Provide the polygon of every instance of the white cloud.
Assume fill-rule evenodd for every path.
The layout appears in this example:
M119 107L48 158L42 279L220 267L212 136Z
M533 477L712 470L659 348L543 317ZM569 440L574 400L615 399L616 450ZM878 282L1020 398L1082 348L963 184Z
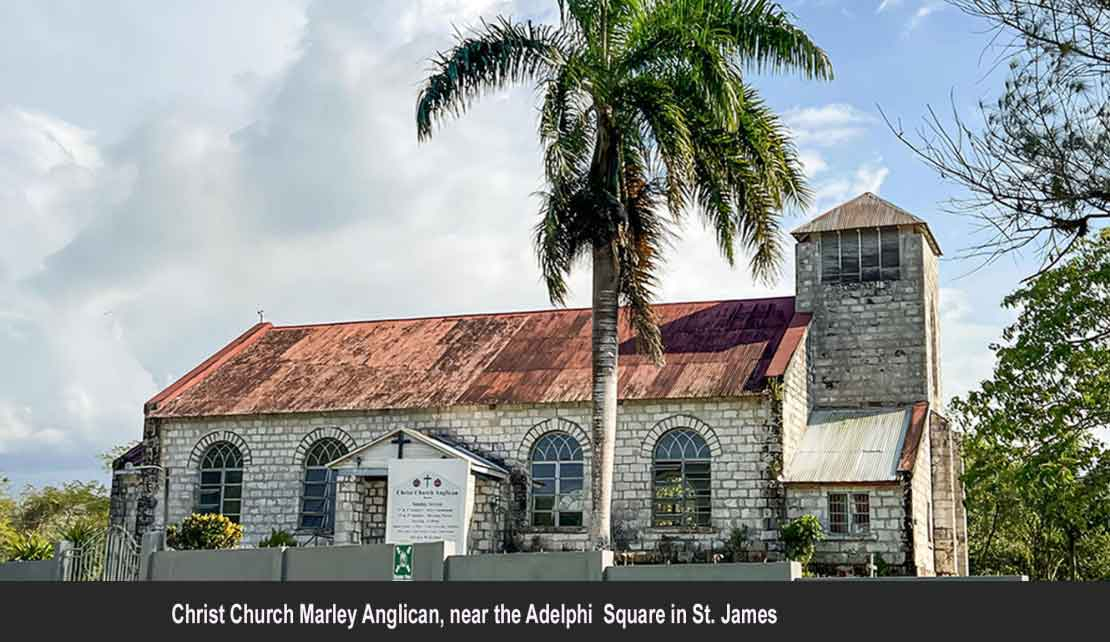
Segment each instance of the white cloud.
M807 178L811 179L818 174L828 169L828 163L820 153L811 149L799 150L799 159L802 165Z
M983 314L984 310L997 310L998 301L983 300L983 296L975 291L974 287L941 287L939 310L942 369L941 378L946 400L965 394L990 377L994 366L994 356L988 349L989 344L999 339L1003 327L1013 321L1014 315L1005 312L998 318Z
M914 12L907 24L904 33L908 34L920 26L921 23L931 15L940 10L945 6L940 2L931 1L923 4Z
M879 193L883 183L890 174L890 169L883 165L881 158L859 165L852 174L833 177L817 183L813 186L814 194L812 212L818 214L855 197L865 192Z
M850 105L841 103L835 103L816 107L794 108L783 114L783 121L790 130L796 145L804 146L830 147L860 138L875 121L874 117Z
M881 1L876 10L876 13L881 13L886 10L899 7L903 2L905 0L881 0Z
M430 55L450 44L451 26L500 9L501 2L366 2L315 3L306 9L302 36L292 55L277 45L271 55L284 64L259 63L257 71L232 65L208 69L215 87L222 79L247 89L246 125L224 110L185 101L132 115L139 119L108 140L92 126L78 125L47 111L0 105L0 321L0 468L15 481L100 473L94 454L141 435L143 401L252 323L260 306L277 323L542 306L546 303L529 246L539 168L530 90L512 91L510 101L483 101L461 122L448 124L429 144L417 145L412 107Z

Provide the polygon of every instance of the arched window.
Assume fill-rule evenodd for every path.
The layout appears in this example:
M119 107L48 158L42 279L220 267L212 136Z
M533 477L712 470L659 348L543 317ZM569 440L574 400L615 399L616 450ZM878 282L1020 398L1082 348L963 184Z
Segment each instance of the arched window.
M328 437L316 441L306 454L305 461L303 495L300 523L300 528L318 531L331 532L334 527L335 495L336 485L334 472L326 468L327 464L347 454L347 447L337 439Z
M706 441L695 431L684 428L678 428L663 434L655 446L653 457L653 527L694 527L709 526L711 519L711 488L710 483L711 453Z
M544 434L535 443L532 449L530 459L532 481L530 494L532 525L540 527L574 527L583 525L583 481L584 477L583 452L578 442L568 433L555 431Z
M213 444L206 450L201 460L201 481L196 513L214 513L223 514L235 522L240 522L241 510L243 462L241 451L234 445L224 440Z

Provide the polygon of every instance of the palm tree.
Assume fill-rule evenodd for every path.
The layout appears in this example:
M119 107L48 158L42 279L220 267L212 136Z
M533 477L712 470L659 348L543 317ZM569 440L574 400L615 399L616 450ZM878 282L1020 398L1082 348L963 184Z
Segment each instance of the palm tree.
M416 117L419 140L431 138L434 123L462 113L482 94L515 83L536 82L542 94L539 122L546 182L534 243L551 302L561 306L567 295L566 279L577 260L592 258L592 436L594 450L590 538L596 548L608 548L617 401L618 306L625 303L640 351L662 364L664 348L652 305L661 258L674 224L689 210L698 211L713 230L726 262L733 265L737 244L748 253L752 274L771 281L783 260L778 217L785 208L806 206L809 196L798 157L783 125L744 79L744 71L797 71L813 79L831 79L832 69L827 57L777 4L760 0L559 0L560 25L551 26L500 18L459 36L453 48L438 54L418 99Z

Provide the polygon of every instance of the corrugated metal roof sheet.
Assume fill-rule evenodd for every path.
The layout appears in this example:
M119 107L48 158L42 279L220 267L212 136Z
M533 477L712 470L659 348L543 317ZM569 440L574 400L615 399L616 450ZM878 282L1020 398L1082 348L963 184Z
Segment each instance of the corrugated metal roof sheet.
M806 235L820 232L861 228L905 225L914 226L922 231L939 257L941 250L926 221L869 192L865 193L820 215L792 231L792 235L799 239Z
M897 477L898 467L914 407L896 409L872 410L819 410L812 413L800 444L786 467L784 482L863 482L894 481Z
M590 392L591 313L589 309L563 310L279 327L267 323L256 326L147 403L148 417L181 417L351 410L448 407L454 405L588 401ZM764 390L768 367L782 346L782 339L794 315L794 297L657 305L667 362L661 369L636 352L629 324L621 322L619 395L623 399L703 398L744 395Z

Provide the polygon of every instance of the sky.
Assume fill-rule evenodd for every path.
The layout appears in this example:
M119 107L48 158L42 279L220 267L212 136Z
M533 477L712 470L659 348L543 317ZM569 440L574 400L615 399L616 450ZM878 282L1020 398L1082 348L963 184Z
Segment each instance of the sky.
M485 96L462 120L446 124L428 143L416 144L414 103L431 55L450 45L453 31L500 14L547 22L557 19L555 0L257 0L174 2L8 0L0 5L0 471L15 489L75 479L108 479L97 454L141 437L143 402L263 317L279 324L549 308L530 243L541 179L534 89L526 86ZM782 3L832 59L837 78L829 83L754 74L751 81L792 130L815 195L813 207L784 221L787 229L868 190L927 220L946 255L941 264L942 377L947 397L968 391L992 371L990 345L1014 316L999 303L1034 267L1035 257L1016 257L987 266L954 257L976 239L970 221L944 212L944 201L959 193L920 163L894 135L881 114L911 130L920 127L929 106L978 121L976 103L997 96L1002 79L991 64L985 27L943 2L931 0L795 0ZM699 220L690 218L667 258L659 300L684 301L793 293L792 254L776 284L755 285L741 262L728 269ZM574 276L571 305L589 305L588 267Z

